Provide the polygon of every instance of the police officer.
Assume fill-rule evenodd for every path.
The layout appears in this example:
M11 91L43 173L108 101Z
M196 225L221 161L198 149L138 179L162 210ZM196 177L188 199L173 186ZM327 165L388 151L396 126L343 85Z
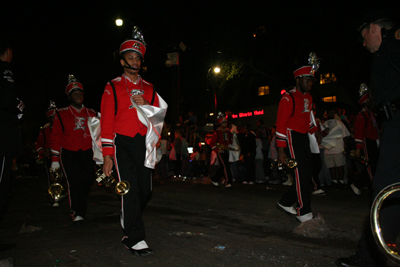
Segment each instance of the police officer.
M2 220L6 212L8 205L8 199L9 189L13 159L19 156L23 153L23 147L20 133L18 120L22 115L24 104L17 98L17 94L14 85L14 81L12 69L10 64L12 60L12 48L9 42L0 39L0 119L0 170L0 223ZM14 247L16 244L0 244L0 251Z
M373 54L371 73L371 82L370 84L375 103L381 112L380 116L384 119L382 126L382 132L377 169L374 176L372 185L374 198L381 190L387 186L400 181L400 143L398 139L400 128L400 27L396 26L389 12L385 11L378 11L367 15L363 17L359 25L358 31L363 41L363 45L367 50ZM366 227L364 234L362 236L356 253L348 258L339 258L336 262L336 266L386 266L386 257L380 253L374 240L372 234L370 227ZM390 246L396 243L396 239L400 231L400 210L399 193L394 193L388 197L380 211L380 223L383 237L387 244Z

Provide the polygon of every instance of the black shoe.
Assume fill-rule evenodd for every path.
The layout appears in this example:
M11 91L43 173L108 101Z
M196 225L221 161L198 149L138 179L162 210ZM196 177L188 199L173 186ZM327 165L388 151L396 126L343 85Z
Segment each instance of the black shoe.
M154 254L154 251L152 249L148 248L139 249L135 249L131 248L135 245L128 239L130 238L124 237L121 242L122 242L125 247L133 254L140 257L150 256L150 255ZM140 241L143 242L145 241Z
M74 221L73 224L75 226L82 226L84 224L83 221Z
M128 248L129 251L133 254L140 257L150 256L150 255L154 254L154 252L151 248L147 248L139 250L131 249L133 248Z
M336 266L341 267L355 267L359 266L366 267L373 267L374 265L373 263L369 263L364 261L365 260L360 259L360 257L356 255L353 255L347 258L341 258L337 259L336 264Z
M13 248L17 245L13 243L7 244L2 244L1 242L0 247L0 252L3 251Z

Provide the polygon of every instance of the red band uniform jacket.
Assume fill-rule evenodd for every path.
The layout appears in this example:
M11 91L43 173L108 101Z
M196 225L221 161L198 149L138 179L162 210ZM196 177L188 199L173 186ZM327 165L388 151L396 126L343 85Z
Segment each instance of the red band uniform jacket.
M43 154L46 149L49 149L51 144L50 145L51 140L52 126L51 128L50 123L47 123L40 129L37 141L35 145L35 149L39 156L40 157L42 157Z
M101 119L101 137L102 142L103 156L114 156L114 142L115 134L119 134L125 136L134 137L138 134L145 136L147 132L147 127L141 123L138 117L136 109L133 106L130 99L134 94L141 94L150 104L153 96L153 85L145 81L139 76L134 84L128 77L123 74L123 75L112 80L115 87L117 98L117 113L115 116L115 100L112 87L109 82L105 88L102 98L101 107L102 114ZM157 94L155 94L154 99L153 106L159 107L159 100Z
M277 147L287 147L287 132L289 129L299 133L307 133L314 134L317 130L317 126L311 121L312 103L312 96L307 92L303 93L299 92L295 87L288 92L283 95L280 101L279 106L277 117L277 121L276 138Z
M88 126L88 117L95 117L96 113L94 110L83 107L80 111L71 106L57 110L59 115L56 114L53 124L53 129L51 137L51 144L52 162L59 162L59 157L61 149L62 148L72 151L76 151L80 150L84 151L92 149L92 141ZM63 131L62 125L65 126ZM62 121L61 125L60 117Z
M376 121L373 114L368 109L364 108L357 115L355 123L354 136L356 144L356 148L358 148L363 149L364 139L367 138L373 140L378 140L379 136L379 133L377 128Z

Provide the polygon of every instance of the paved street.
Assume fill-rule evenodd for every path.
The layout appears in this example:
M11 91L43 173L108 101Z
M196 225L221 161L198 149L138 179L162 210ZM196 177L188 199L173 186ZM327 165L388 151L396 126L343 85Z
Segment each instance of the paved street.
M317 266L333 266L336 258L350 255L355 248L361 233L361 227L368 214L368 198L366 189L359 198L349 189L325 188L328 194L322 197L313 197L312 204L316 225L303 229L296 228L300 235L292 231L301 224L275 208L276 203L288 187L281 185L258 184L254 185L234 184L232 188L215 187L207 180L185 181L174 179L153 181L153 196L143 215L147 233L146 241L156 253L148 258L139 258L129 253L121 244L122 233L119 222L119 210L120 204L115 194L95 185L90 193L87 217L83 226L74 227L69 219L69 210L67 201L62 202L59 208L52 208L47 198L47 182L43 172L38 178L19 178L12 181L12 203L5 219L1 224L0 237L3 242L16 243L17 247L0 253L0 259L13 258L16 267L43 266L105 266L109 267L124 266Z

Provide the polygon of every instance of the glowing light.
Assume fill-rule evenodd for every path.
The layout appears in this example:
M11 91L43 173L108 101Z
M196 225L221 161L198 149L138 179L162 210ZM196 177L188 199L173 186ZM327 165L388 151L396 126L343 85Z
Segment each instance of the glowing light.
M122 26L123 24L123 20L121 19L116 19L115 23L116 23L117 26Z

